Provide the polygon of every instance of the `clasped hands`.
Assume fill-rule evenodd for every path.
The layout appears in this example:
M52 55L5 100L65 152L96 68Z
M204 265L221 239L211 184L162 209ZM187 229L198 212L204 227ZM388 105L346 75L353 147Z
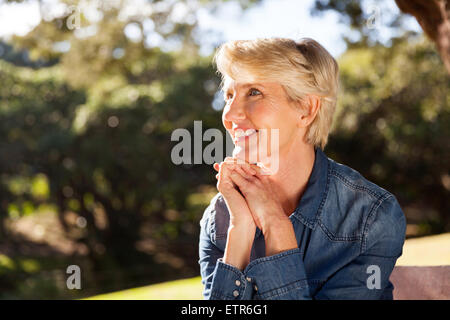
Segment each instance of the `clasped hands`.
M231 157L227 157L222 163L215 163L213 167L218 172L216 176L217 180L217 189L223 196L229 209L230 217L230 229L235 229L242 233L254 233L256 225L261 230L264 236L266 245L266 256L272 255L287 250L298 247L292 224L287 216L284 212L280 201L277 196L276 187L271 180L269 175L261 168L256 165ZM254 239L250 237L247 241L251 241L250 249Z

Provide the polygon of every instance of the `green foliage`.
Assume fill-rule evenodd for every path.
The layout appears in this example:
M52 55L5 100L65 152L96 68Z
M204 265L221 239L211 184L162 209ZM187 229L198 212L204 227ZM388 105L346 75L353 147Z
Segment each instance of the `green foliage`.
M349 47L362 47L373 46L379 44L389 44L392 37L404 38L406 34L411 33L410 28L407 23L408 16L400 13L393 0L380 0L376 1L364 0L315 0L314 5L311 10L311 14L321 16L324 12L331 11L338 13L340 21L348 26L352 34L344 35L343 38ZM387 39L386 34L391 34Z
M339 60L342 88L332 135L327 150L339 160L361 171L368 178L393 192L404 206L410 223L425 222L431 227L427 232L441 232L450 228L449 206L448 199L450 188L448 181L450 166L450 147L448 138L450 134L450 80L436 52L430 43L421 38L408 41L398 41L390 48L380 46L369 48L350 49ZM413 214L414 209L422 211L419 215Z
M204 129L221 126L220 113L210 107L215 92L204 87L218 87L218 79L210 65L210 58L199 57L191 33L193 25L180 28L180 22L173 32L160 32L166 39L176 35L183 40L180 50L164 51L157 47L148 48L143 41L133 42L124 35L124 27L133 21L142 27L147 19L152 19L158 31L168 20L169 11L146 17L134 17L128 21L118 19L118 9L104 10L104 18L97 23L97 34L89 37L80 37L65 27L66 16L52 21L44 21L28 35L12 39L16 49L28 49L32 57L44 61L57 61L56 65L36 70L20 66L17 59L9 59L10 63L0 60L0 173L0 238L10 242L25 242L4 226L43 206L54 206L68 238L85 249L87 260L83 265L93 290L110 290L183 276L198 274L197 254L198 222L208 199L197 194L206 192L209 198L214 178L207 166L174 166L170 158L171 134L177 127L192 130L194 120L202 119ZM10 289L24 277L20 272L1 280ZM69 41L71 49L67 52L55 52L54 44ZM65 288L62 284L52 288L44 288L52 298ZM37 291L45 281L36 275L29 281ZM17 286L17 295L31 296L34 289L27 295ZM66 217L75 214L75 223ZM113 54L119 47L121 55Z

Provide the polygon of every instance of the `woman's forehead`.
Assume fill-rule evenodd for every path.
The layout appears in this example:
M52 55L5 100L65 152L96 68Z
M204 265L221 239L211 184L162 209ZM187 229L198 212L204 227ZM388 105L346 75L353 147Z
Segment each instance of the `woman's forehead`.
M241 87L252 83L259 82L256 76L255 76L248 72L244 69L235 67L235 71L231 77L229 74L224 74L223 77L223 87L224 91L230 89L236 89L241 88Z

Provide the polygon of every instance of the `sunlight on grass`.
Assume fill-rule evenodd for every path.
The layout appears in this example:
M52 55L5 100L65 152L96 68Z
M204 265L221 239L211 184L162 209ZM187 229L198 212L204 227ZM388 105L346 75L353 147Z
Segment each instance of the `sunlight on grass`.
M427 266L450 265L450 233L443 234L407 240L403 248L403 254L397 261L397 266Z
M202 286L200 277L193 278L173 281L142 287L125 290L107 294L103 294L88 298L88 300L182 300L186 299L195 300L202 300Z

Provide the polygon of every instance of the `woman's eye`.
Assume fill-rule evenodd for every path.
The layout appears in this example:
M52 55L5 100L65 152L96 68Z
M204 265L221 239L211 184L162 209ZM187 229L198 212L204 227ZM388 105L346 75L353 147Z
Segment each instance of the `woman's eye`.
M227 101L233 98L233 94L229 93L225 95L225 101Z
M262 93L257 89L253 88L251 90L250 88L249 95L251 96L258 95Z

